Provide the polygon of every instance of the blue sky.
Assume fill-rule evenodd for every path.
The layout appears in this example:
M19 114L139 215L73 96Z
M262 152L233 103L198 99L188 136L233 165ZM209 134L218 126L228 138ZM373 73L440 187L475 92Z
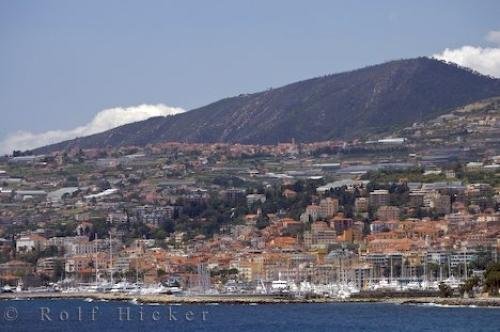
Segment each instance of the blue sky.
M486 34L500 30L500 1L341 1L134 1L20 1L0 0L0 107L2 118L0 125L0 140L21 130L38 133L53 129L65 130L89 123L97 113L105 109L146 104L163 104L188 110L228 96L261 90L320 75L342 71L394 59L437 54L448 48L452 51L468 44L478 48L491 47L496 35L488 39Z

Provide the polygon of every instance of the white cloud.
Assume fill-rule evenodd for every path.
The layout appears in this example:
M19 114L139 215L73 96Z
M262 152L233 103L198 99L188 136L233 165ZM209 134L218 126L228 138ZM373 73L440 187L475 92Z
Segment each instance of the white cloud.
M434 58L445 61L455 63L462 66L470 68L482 74L500 78L500 48L487 48L471 46L464 46L456 49L449 49L447 48L441 53L433 55Z
M470 68L482 74L500 78L500 48L496 47L486 47L470 46L466 45L459 48L453 49L446 48L444 51L438 54L434 54L433 57L437 59L458 64L458 65ZM500 45L500 31L491 30L486 34L485 39L491 43Z
M66 140L89 135L105 131L125 124L144 120L151 117L172 115L184 112L183 108L170 107L163 104L152 105L144 104L142 105L127 107L120 107L103 110L96 114L90 122L84 125L68 130L52 130L41 133L34 133L27 131L21 131L8 135L4 140L0 142L0 154L11 153L14 149L19 150L26 150Z
M492 43L500 45L500 31L489 31L487 35L486 36L486 40Z

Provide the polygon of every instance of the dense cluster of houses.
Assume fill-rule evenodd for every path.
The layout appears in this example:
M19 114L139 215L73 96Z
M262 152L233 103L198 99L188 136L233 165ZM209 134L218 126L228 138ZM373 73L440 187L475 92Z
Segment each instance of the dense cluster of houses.
M292 143L267 146L167 143L140 149L73 151L46 156L5 157L0 162L0 279L4 283L40 283L65 279L77 282L90 282L105 278L139 279L145 283L156 283L175 278L186 288L200 278L200 266L211 273L213 283L223 285L228 277L219 271L232 271L230 278L246 284L279 279L325 283L346 278L365 288L373 281L395 273L402 278L420 278L464 277L482 269L488 262L497 261L500 250L500 220L498 186L484 182L468 182L456 176L454 167L421 164L415 157L389 164L371 160L331 162L328 156L315 151L346 149L345 142L323 142L299 145ZM496 167L484 170L484 162L495 165L498 160L487 156L482 162L462 165L464 171L496 177ZM399 172L400 177L397 182L377 183L365 174L383 169L383 165L390 165L386 173ZM422 182L405 179L404 169L422 167ZM405 141L381 142L392 152Z

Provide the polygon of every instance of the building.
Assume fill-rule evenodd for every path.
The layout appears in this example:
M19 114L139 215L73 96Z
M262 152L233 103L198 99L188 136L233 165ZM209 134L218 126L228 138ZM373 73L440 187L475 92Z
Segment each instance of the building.
M128 256L121 255L117 257L116 257L113 262L113 270L116 271L124 273L128 271L130 268L130 257Z
M235 203L243 200L244 202L246 193L245 189L233 188L228 188L230 189L223 190L221 193L223 200Z
M8 277L19 277L19 276L31 274L33 272L33 268L31 264L27 262L15 260L16 261L10 261L6 263L0 264L0 276L2 279Z
M322 230L315 232L304 232L304 247L309 248L316 245L326 245L326 246L338 243L336 231L328 229L330 230Z
M263 194L250 194L246 196L246 198L248 207L250 207L254 204L260 202L260 203L264 203L266 200L266 196Z
M454 268L458 266L464 266L466 262L467 266L468 265L477 259L478 255L479 252L475 250L470 250L464 251L466 250L458 252L454 252L450 254L450 264L452 268Z
M45 257L47 258L42 258L38 259L36 266L36 271L37 273L46 275L52 277L54 277L58 271L57 272L58 267L62 267L64 266L62 257Z
M14 192L15 196L14 196L16 200L21 201L27 201L27 200L31 201L40 202L45 201L45 200L47 196L47 192L43 190L15 190Z
M354 223L353 219L349 218L345 218L342 214L339 214L339 215L329 221L330 225L330 228L334 229L337 235L341 235L347 230L351 229Z
M70 197L76 193L80 189L77 187L66 187L48 193L47 196L47 201L51 203L61 203L63 202L65 198Z
M369 201L370 206L374 208L379 208L377 207L389 205L390 200L390 196L388 190L384 190L382 189L380 190L375 190L372 192L370 192Z
M328 230L330 229L328 223L321 221L316 221L311 224L311 232L316 233L322 231Z
M370 225L370 229L372 234L384 232L395 231L398 227L398 223L393 220L391 221L386 221L379 220L372 222Z
M424 200L425 192L418 190L414 190L416 191L411 191L409 194L409 200L408 204L410 208L411 207L415 208L423 206Z
M16 252L28 252L36 250L36 251L40 251L45 249L47 245L47 240L44 238L38 235L25 235L27 236L22 236L17 239L16 240Z
M367 198L365 197L359 197L355 199L355 212L358 214L364 213L368 212L369 202Z
M319 210L319 217L324 219L332 217L338 212L339 203L338 199L327 197L329 198L322 199L319 204L320 209Z
M92 273L92 268L94 260L92 256L93 255L80 255L76 256L73 256L69 258L66 259L65 266L65 272L70 273L76 273L85 272Z
M451 212L451 200L449 195L443 195L438 192L434 191L425 194L423 203L424 207L435 209L437 213L443 214L447 214Z
M128 218L128 216L126 212L124 211L119 211L121 212L116 211L114 212L112 212L108 213L107 220L107 222L112 223L123 223L127 222Z
M416 243L410 239L406 238L404 239L375 239L369 242L367 248L367 253L384 253L403 252L407 252L411 250L418 250L417 243Z
M305 223L309 222L313 222L319 219L320 213L320 207L317 205L308 205L306 208L305 212L300 216L300 220Z
M377 218L380 220L384 221L395 220L399 220L400 214L400 210L398 207L394 206L382 206L378 208L377 213Z
M143 223L156 225L163 221L174 219L175 213L181 210L180 207L174 206L153 206L147 205L145 206L141 206L134 209L134 215L137 221Z

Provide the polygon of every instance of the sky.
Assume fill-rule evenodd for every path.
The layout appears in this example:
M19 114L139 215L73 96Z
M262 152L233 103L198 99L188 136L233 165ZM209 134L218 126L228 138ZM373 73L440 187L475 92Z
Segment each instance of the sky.
M357 68L390 60L420 56L432 56L473 68L484 74L500 77L500 1L347 1L291 0L165 1L88 0L84 1L0 0L0 154L17 149L26 149L66 139L98 132L132 121L137 121L152 116L173 114L196 108L225 97L268 89L303 79Z

